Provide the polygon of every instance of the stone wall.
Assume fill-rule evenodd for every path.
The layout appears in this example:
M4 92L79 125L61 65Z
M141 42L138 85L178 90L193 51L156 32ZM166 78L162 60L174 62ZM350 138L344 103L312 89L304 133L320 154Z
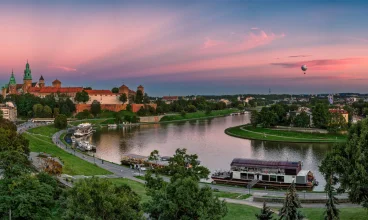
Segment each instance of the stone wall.
M86 104L93 104L91 103L95 100L99 102L101 103L99 104L120 104L121 106L122 102L119 99L119 94L114 94L112 95L89 95L90 99ZM127 102L126 104L128 104Z
M150 106L154 108L155 110L157 106L157 104L133 104L131 105L132 107L132 111L135 112L139 111L141 107L148 106Z
M140 117L140 122L143 123L157 123L162 119L160 118L164 117L163 115L161 116L150 116Z
M101 110L107 110L115 112L118 112L126 109L127 105L128 104L101 104ZM76 113L83 112L84 110L88 110L88 112L91 108L91 104L76 104ZM132 111L135 112L139 111L140 108L145 106L145 104L131 104L132 108ZM146 104L156 109L157 105L155 104Z

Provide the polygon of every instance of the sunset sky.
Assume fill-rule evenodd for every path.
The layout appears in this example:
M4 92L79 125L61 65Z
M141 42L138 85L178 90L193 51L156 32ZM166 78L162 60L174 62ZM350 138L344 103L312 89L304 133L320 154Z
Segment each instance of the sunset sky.
M275 93L316 93L353 92L368 93L368 12L368 1L320 1L316 0L300 1L274 0L244 1L160 1L156 0L140 1L69 1L7 1L0 0L0 85L7 83L13 68L18 83L22 83L22 75L28 58L35 82L42 74L49 85L56 78L63 82L63 86L91 86L96 89L107 89L124 84L135 89L141 83L151 96L171 95L259 93L268 93L269 88ZM309 67L305 76L300 68L304 63Z

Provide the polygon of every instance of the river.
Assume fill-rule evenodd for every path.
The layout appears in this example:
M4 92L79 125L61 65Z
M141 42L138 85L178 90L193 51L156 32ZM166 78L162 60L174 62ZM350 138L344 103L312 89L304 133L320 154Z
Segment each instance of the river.
M206 166L212 171L219 169L228 170L232 159L236 157L269 160L276 160L303 161L303 169L311 170L315 175L320 184L313 189L317 191L323 190L325 182L321 174L318 170L321 161L332 144L317 144L270 142L246 140L229 136L224 133L225 128L244 124L249 122L249 115L239 115L211 119L167 124L159 124L141 125L137 127L126 127L115 130L101 129L92 135L92 143L97 146L96 157L117 163L120 163L121 158L124 153L131 153L148 156L154 149L158 150L162 156L172 156L177 148L186 148L188 153L194 154L198 155L202 165Z

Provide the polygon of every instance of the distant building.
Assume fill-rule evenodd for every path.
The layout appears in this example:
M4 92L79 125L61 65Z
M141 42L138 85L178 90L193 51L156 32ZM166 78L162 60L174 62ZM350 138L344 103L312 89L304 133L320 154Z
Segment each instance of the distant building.
M349 115L347 111L342 109L329 109L329 112L332 113L340 113L344 118L346 122L347 123L348 123L349 119L348 115L349 117Z
M179 99L179 97L177 96L163 96L162 98L162 102L163 100L166 104L170 104L174 102L174 101L178 101Z
M219 102L223 102L227 105L230 105L231 103L232 102L227 99L220 99Z
M17 109L15 105L11 102L6 102L6 104L0 104L0 109L2 112L2 117L10 121L16 121L17 119Z

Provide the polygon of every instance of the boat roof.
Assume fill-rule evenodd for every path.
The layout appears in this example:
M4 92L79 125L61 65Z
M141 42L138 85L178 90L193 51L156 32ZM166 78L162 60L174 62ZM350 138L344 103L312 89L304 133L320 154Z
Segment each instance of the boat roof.
M299 176L307 176L310 171L308 170L300 170L298 174L296 175Z
M122 155L129 158L138 159L145 159L149 157L145 156L134 154L124 154Z
M301 164L301 162L281 161L272 161L260 160L241 158L234 158L231 164L231 166L246 167L273 167L285 169L296 169L300 168Z

